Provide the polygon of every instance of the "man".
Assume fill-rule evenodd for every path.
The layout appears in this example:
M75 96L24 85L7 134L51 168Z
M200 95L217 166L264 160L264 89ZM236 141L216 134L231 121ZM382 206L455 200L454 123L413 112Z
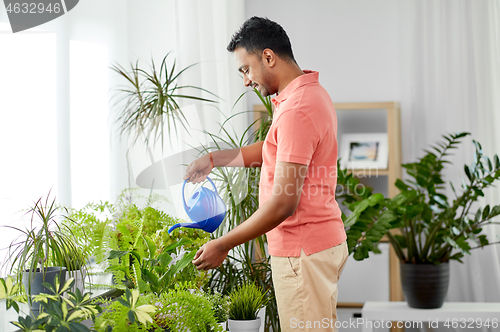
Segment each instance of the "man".
M257 88L263 96L278 94L273 100L275 108L273 123L265 140L239 149L216 151L201 157L188 166L185 178L192 182L201 182L216 166L229 166L262 167L259 191L259 208L251 217L223 236L209 242L200 248L193 262L199 269L212 269L220 265L232 248L266 233L280 320L282 331L335 331L337 292L338 279L348 255L345 234L338 205L335 200L337 148L337 121L333 104L328 94L319 84L317 72L303 71L295 61L287 34L279 24L264 18L253 17L244 23L228 45L228 51L233 52L245 86Z

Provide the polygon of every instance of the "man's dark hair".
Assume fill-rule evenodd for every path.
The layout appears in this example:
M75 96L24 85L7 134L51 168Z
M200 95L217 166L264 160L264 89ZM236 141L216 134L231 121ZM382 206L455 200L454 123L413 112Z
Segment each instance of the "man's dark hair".
M242 47L249 53L260 54L264 49L269 48L281 58L295 60L293 54L290 41L284 29L277 23L265 18L254 16L243 23L239 31L234 34L227 48L228 52L234 52L235 48Z

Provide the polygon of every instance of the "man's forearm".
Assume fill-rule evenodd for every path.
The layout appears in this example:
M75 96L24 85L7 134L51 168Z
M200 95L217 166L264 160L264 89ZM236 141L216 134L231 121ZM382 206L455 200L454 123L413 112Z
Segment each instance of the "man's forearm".
M224 150L220 150L212 152L213 163L215 167L257 167L261 166L262 162L262 146L263 142L258 142L241 148Z
M252 216L232 230L220 238L218 240L225 249L229 250L241 244L254 239L259 236L264 234L276 227L293 213L289 208L271 199L259 208Z

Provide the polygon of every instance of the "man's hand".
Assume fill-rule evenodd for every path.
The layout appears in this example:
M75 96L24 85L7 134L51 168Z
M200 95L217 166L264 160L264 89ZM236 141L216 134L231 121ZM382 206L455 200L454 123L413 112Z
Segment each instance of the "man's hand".
M194 161L187 167L185 175L183 179L193 183L199 183L203 182L212 170L210 159L210 156L207 154Z
M210 241L201 247L197 252L192 262L198 270L207 270L215 268L221 265L224 260L227 256L229 249L224 248L221 242L217 239Z

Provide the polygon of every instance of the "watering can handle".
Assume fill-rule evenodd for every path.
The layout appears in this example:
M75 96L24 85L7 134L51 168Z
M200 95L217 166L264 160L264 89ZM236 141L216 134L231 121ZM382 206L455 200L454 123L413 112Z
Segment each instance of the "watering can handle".
M187 181L188 180L185 180L182 187L182 198L184 206L185 211L186 211L187 213L188 209L185 199L185 193L183 192L185 192L184 188L185 190L185 185Z
M218 195L218 192L216 187L212 180L207 176L207 178L205 179L209 180L209 181L212 185L216 194Z
M187 181L188 180L185 180L182 187L182 197L185 210L188 211L189 207L188 209L187 204L185 200L185 185ZM216 187L212 180L207 176L207 178L206 178L212 185L214 189L216 194L218 195L218 192Z

